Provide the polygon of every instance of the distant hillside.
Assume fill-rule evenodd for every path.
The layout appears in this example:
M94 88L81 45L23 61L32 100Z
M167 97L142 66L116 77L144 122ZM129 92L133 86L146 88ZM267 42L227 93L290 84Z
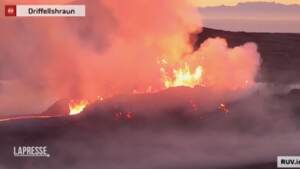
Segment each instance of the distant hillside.
M222 18L231 19L235 19L239 18L246 19L272 19L276 20L278 19L283 20L281 19L288 20L298 20L300 17L300 5L287 5L269 2L251 2L247 3L241 3L235 6L223 6L215 7L199 8L200 11L204 18L209 19L214 19L212 18L218 19Z
M300 33L300 5L286 5L274 3L260 2L253 2L251 3L241 3L236 6L223 6L215 7L199 8L199 12L201 13L203 20L204 26L217 29L235 31L258 32L287 32Z
M210 37L222 37L227 39L229 44L231 47L235 46L240 45L246 42L253 42L257 43L259 52L260 52L263 60L261 72L257 78L258 81L270 82L283 83L300 83L300 50L299 46L300 42L300 34L274 33L257 33L235 32L223 31L214 29L204 28L203 32L198 35L198 39L196 43L197 48L205 40Z

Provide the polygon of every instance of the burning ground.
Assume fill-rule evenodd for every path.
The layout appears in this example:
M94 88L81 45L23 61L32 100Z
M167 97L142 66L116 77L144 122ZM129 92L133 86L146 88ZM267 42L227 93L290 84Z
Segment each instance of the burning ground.
M91 103L79 114L70 116L52 117L41 119L37 118L3 121L0 125L1 141L1 168L8 168L117 168L218 168L222 169L233 168L243 169L248 168L276 168L275 160L277 155L286 154L299 154L298 146L299 134L299 90L295 90L285 95L274 95L266 94L261 91L253 93L238 100L217 105L211 105L211 109L207 109L208 105L213 103L207 99L213 94L208 89L200 87L192 89L179 87L156 93L117 96ZM12 147L20 145L47 145L51 158L17 158L12 156ZM53 109L63 111L61 105L68 106L66 101L60 101L43 114L49 114Z
M297 154L299 134L299 92L296 88L299 81L295 75L299 71L295 65L299 60L296 56L298 51L299 35L291 34L269 34L237 33L203 29L201 25L201 18L196 9L187 2L179 0L170 1L145 1L135 0L129 1L99 1L87 2L87 18L60 19L54 18L38 19L29 18L17 19L2 19L3 25L0 29L4 41L0 40L1 76L1 113L4 114L0 126L1 168L8 168L180 168L260 168L275 168L274 161L277 155ZM12 156L12 147L20 145L47 145L51 158L16 158ZM43 108L47 110L42 113L32 114ZM83 3L78 0L72 3Z

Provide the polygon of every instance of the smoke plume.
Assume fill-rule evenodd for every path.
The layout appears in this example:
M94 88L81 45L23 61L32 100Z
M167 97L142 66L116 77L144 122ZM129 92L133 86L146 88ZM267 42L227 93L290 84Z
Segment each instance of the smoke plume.
M166 61L169 69L176 69L187 63L193 71L199 64L203 69L203 76L201 80L204 85L211 86L219 91L225 92L232 89L238 89L247 85L252 85L260 62L260 58L255 45L251 43L231 49L227 45L224 39L219 38L206 40L198 50L194 51L190 33L201 32L201 18L197 10L186 1L178 0L167 1L155 0L148 1L134 0L127 1L109 0L101 0L85 2L77 1L56 0L52 3L77 3L86 5L86 18L1 18L0 64L0 82L3 87L5 81L13 81L17 83L33 93L41 93L38 100L50 100L47 98L84 98L93 99L97 97L131 92L136 89L144 90L149 86L158 89L165 88L161 72L161 66L158 62L162 59ZM20 1L4 1L1 5L5 4L24 3ZM7 96L0 92L0 99L5 100ZM43 1L32 1L26 3L43 3ZM23 98L24 96L10 96ZM174 78L170 72L170 78Z

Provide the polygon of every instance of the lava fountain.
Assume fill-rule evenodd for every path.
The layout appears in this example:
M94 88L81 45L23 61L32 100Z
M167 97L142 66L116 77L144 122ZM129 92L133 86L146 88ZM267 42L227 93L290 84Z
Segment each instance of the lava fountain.
M162 77L164 84L164 85L166 88L183 86L188 87L195 87L195 86L200 84L201 82L203 72L203 68L201 66L197 66L195 70L193 71L191 71L190 66L186 63L185 62L184 66L173 70L173 75L171 76L166 75L165 73L165 69L163 68L161 69Z
M83 99L84 100L74 101L76 100L71 100L69 104L69 115L76 115L82 112L88 104L89 103L88 101Z

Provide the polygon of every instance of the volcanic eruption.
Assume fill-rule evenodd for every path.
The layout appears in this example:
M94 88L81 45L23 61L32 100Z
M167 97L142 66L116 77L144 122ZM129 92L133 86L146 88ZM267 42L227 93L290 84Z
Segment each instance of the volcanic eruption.
M1 31L7 40L0 44L15 65L5 69L17 69L22 71L21 77L23 85L38 86L44 98L68 98L77 100L85 98L93 102L100 96L105 98L115 95L131 93L135 91L139 93L159 91L172 87L184 86L188 87L205 86L219 93L220 97L233 90L247 90L253 88L255 76L260 64L260 57L255 43L246 43L245 45L229 48L225 39L219 38L207 39L199 48L195 48L193 34L202 32L201 17L195 7L187 1L175 0L171 2L158 0L148 1L131 0L130 2L114 0L86 2L87 13L85 18L76 18L72 19L60 18L53 19L47 18L40 19L32 18L16 20L4 19ZM11 50L7 45L13 45L19 50ZM26 65L30 65L32 71L27 70ZM37 37L20 39L15 37L29 37ZM73 3L80 3L80 1L69 1ZM34 44L40 44L37 49ZM65 37L62 42L61 37ZM30 39L30 43L26 42Z
M244 39L232 44L232 37L244 37L244 33L221 32L202 27L201 15L195 6L187 0L97 0L91 1L55 0L50 3L86 4L86 16L82 18L1 18L0 37L0 78L5 76L13 94L0 94L0 109L5 111L13 106L13 115L3 116L0 120L0 135L4 137L0 140L1 160L0 167L15 166L26 169L39 168L46 166L53 168L105 168L109 169L124 168L213 168L257 162L274 161L274 155L295 152L299 136L292 131L298 131L297 114L289 109L291 98L298 98L297 90L286 96L269 94L268 85L258 83L256 79L262 62L260 52L273 51L276 46L265 51L259 46L268 44L271 37L261 43L256 42L259 38L251 34L252 40ZM50 160L27 159L16 161L6 154L11 146L38 144L48 146L51 156ZM208 31L216 31L220 36L206 36ZM28 103L35 111L24 112ZM31 0L21 3L42 3L42 1ZM5 4L22 2L5 0ZM0 85L7 86L1 80ZM225 40L226 33L230 34Z

